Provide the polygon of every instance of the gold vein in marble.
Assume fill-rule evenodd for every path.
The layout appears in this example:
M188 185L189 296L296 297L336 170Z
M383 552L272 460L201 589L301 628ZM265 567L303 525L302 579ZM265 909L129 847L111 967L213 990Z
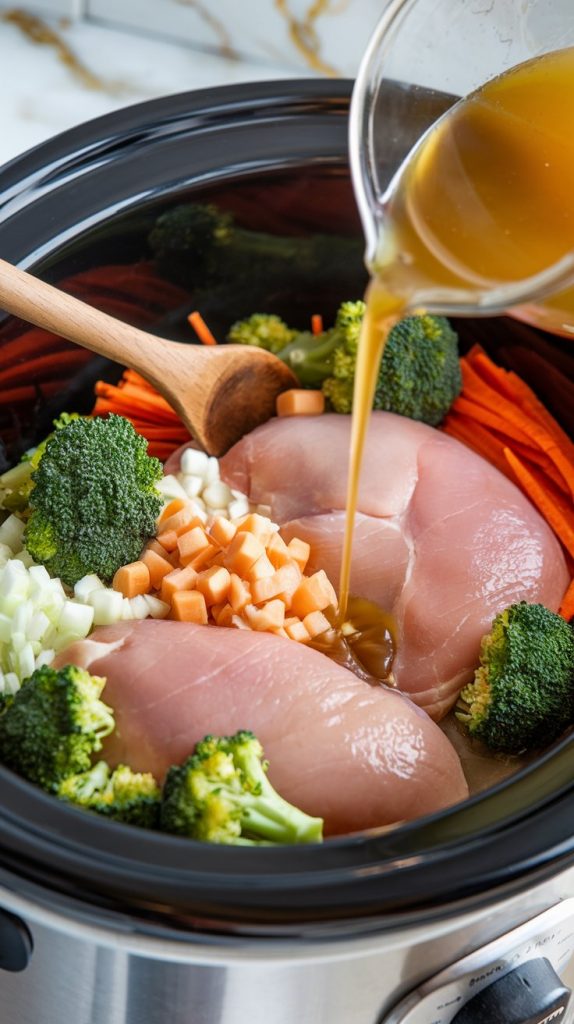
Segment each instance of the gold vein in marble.
M340 77L341 73L335 67L324 60L321 54L321 40L315 23L323 14L340 14L348 4L348 0L340 0L336 2L329 0L314 0L309 6L303 18L298 18L290 9L289 0L275 0L275 6L287 23L290 37L292 41L312 69L331 77Z
M231 36L223 22L208 10L200 0L175 0L181 5L187 6L194 9L203 21L213 30L218 54L225 59L229 60L238 61L242 59L233 46L231 40Z

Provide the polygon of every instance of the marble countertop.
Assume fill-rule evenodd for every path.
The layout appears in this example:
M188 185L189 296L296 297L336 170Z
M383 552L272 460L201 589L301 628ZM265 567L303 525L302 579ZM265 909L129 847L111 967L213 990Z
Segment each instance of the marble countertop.
M0 60L2 84L2 102L0 106L0 165L48 138L77 124L121 107L171 93L224 84L312 75L312 71L302 72L301 68L228 59L143 35L82 21L66 24L55 18L42 19L80 63L82 70L69 66L60 46L52 43L40 44L31 40L19 25L5 19L7 12L0 7Z

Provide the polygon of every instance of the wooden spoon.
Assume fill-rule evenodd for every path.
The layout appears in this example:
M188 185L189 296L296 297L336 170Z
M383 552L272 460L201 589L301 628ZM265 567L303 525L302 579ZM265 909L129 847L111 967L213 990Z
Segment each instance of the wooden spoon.
M232 345L211 346L185 345L151 335L103 313L0 259L0 308L25 320L139 372L173 407L201 447L210 454L220 456L245 434L274 415L276 396L286 389L299 386L296 377L282 361L267 351L252 346Z

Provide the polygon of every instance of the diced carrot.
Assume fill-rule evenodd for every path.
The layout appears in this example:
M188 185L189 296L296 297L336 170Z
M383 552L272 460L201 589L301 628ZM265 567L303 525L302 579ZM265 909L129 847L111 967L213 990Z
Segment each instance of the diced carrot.
M189 564L196 570L199 571L211 565L213 560L219 553L219 548L209 542L207 547L200 551Z
M247 605L244 610L244 617L251 629L258 631L268 631L272 629L282 627L285 619L285 606L282 601L276 599L268 602L259 608L251 604Z
M170 530L166 531L162 531L157 538L158 542L167 552L171 553L177 548L178 540L178 533L174 530Z
M128 564L118 569L115 574L113 580L113 589L122 593L124 597L129 598L148 593L150 589L150 572L148 566L142 561L139 560Z
M165 576L162 581L160 596L161 600L171 605L174 594L181 590L190 590L194 588L197 577L196 571L192 567L188 566L183 569L177 569Z
M147 542L145 550L149 550L154 552L159 555L167 561L171 561L172 555L162 545L157 538L152 538Z
M273 566L265 553L263 553L247 570L244 574L246 579L252 584L256 581L273 576L275 571Z
M248 630L250 628L240 615L234 614L231 621L230 626L241 630Z
M287 545L279 533L274 532L271 537L266 546L266 553L273 566L278 569L290 561L291 559Z
M217 553L211 560L211 565L216 566L223 566L225 558L225 551L220 549Z
M310 637L308 632L303 622L297 617L294 618L286 619L284 627L288 637L292 640L303 643L309 641Z
M336 595L328 578L323 570L320 570L310 577L304 577L293 595L291 603L291 611L302 619L310 613L316 611L322 611L330 605L336 604Z
M264 546L261 543L253 534L246 532L238 532L230 544L228 548L225 560L226 567L233 573L237 573L240 577L244 578L251 567L265 552Z
M184 567L192 562L201 553L212 547L203 526L198 525L183 533L178 539L178 549L180 561Z
M224 603L212 604L209 608L209 613L213 620L216 625L218 624L218 618L224 607Z
M265 547L275 532L271 520L257 513L251 513L239 519L241 520L236 524L237 532L247 532L251 533L259 539Z
M290 389L281 393L276 400L276 410L277 416L282 417L301 415L319 415L323 413L325 408L325 400L322 391L302 389Z
M231 573L230 578L229 600L232 608L235 613L239 613L244 609L246 605L252 602L252 596L248 584L235 573Z
M230 572L224 567L211 567L199 573L196 583L196 587L204 596L208 607L212 605L225 603L228 598L230 587Z
M175 498L168 503L162 511L157 522L161 523L163 522L183 509L186 504L183 499Z
M568 588L562 600L559 611L560 615L569 622L574 616L574 578Z
M201 525L201 521L197 515L192 504L187 502L183 508L162 522L161 528L158 532L158 540L165 533L173 531L179 536L188 529L196 525Z
M173 571L173 567L172 563L154 551L148 549L143 554L141 558L149 570L151 585L154 590L159 590L164 577Z
M303 624L310 636L312 638L325 632L330 628L330 624L328 620L320 610L307 614L303 620Z
M213 540L222 547L227 547L233 539L237 531L236 526L229 520L221 516L215 518L208 531Z
M306 542L298 538L292 538L288 545L289 557L296 562L302 573L304 571L310 556L310 545Z
M253 603L257 605L276 597L280 597L286 603L285 596L289 594L289 601L301 581L301 573L296 563L290 562L278 569L270 576L260 578L252 582L251 589Z
M218 626L223 627L231 627L233 624L234 613L230 604L226 603L218 613L216 621Z
M206 603L203 594L195 590L180 590L173 595L170 617L178 621L192 622L197 624L206 625L208 621L208 616Z
M286 631L283 627L277 627L279 628L274 628L269 631L274 635L279 636L286 639L289 639L288 635Z

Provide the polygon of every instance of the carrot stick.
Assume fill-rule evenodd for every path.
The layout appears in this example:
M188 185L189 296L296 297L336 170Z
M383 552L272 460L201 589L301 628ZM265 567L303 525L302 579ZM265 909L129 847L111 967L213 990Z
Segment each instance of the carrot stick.
M574 578L570 584L562 600L559 610L559 614L568 622L574 617Z
M3 368L7 368L11 361L22 362L43 353L47 349L51 351L70 347L70 343L42 329L36 328L23 333L0 346L0 362Z
M122 381L126 381L148 389L153 391L155 390L151 384L135 371L130 369L124 370Z
M69 370L71 372L75 367L83 364L92 358L92 353L82 348L71 348L63 351L52 352L27 362L21 365L16 365L0 372L0 387L10 384L23 383L35 378L40 379L51 376L57 373L59 376Z
M314 314L311 318L311 327L313 335L318 335L323 333L323 320L321 314Z
M479 401L475 401L472 393L466 398L464 393L454 401L451 411L457 412L479 422L492 429L496 430L507 438L517 440L524 444L529 445L529 439L525 431L510 423L501 415L482 405Z
M479 346L474 346L466 358L477 375L485 382L497 390L504 397L518 405L526 412L539 421L569 455L574 463L574 445L568 436L532 390L519 376L511 371L507 371L495 364ZM461 363L466 363L464 358Z
M98 381L95 386L96 395L110 401L119 409L131 410L133 414L144 410L153 414L153 418L156 422L179 423L180 421L177 415L167 402L153 391L129 385L122 388L115 386L103 381Z
M549 488L544 483L535 469L526 467L523 462L508 448L504 448L504 454L520 486L545 518L570 554L574 557L574 517L571 504L556 493L554 488L549 495Z
M148 444L148 454L153 457L156 457L163 461L167 460L177 448L179 444L168 443L164 443L157 441L153 441Z
M209 329L207 325L198 311L194 311L187 317L188 321L194 330L199 340L205 345L216 345L217 341Z
M32 401L43 396L49 396L60 390L62 386L62 379L55 381L48 381L41 384L24 386L6 390L4 391L0 390L0 406Z

